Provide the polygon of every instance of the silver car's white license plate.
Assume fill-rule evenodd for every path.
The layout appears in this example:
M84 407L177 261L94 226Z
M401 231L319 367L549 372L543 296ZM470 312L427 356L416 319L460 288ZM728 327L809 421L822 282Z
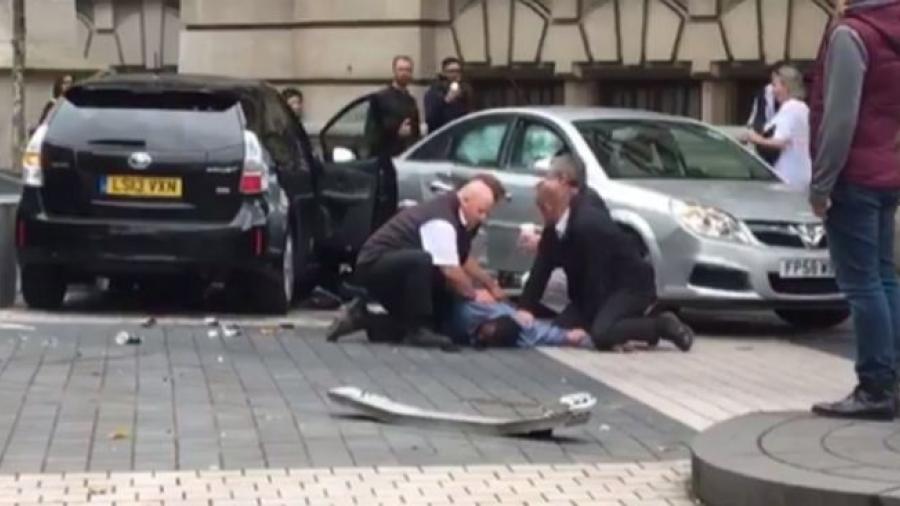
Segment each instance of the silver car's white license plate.
M826 259L787 259L781 261L780 268L780 276L783 278L793 279L800 278L827 278L834 277L834 272L830 261Z

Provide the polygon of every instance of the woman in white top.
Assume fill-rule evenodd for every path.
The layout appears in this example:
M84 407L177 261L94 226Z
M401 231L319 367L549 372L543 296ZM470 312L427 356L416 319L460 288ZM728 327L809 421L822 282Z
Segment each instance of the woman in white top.
M756 145L779 150L780 154L774 165L775 171L791 186L798 189L807 189L811 179L811 159L809 151L810 134L809 119L809 108L803 101L806 93L802 75L796 68L786 65L779 68L772 76L773 93L780 106L778 112L766 126L765 132L772 132L768 137L755 132L750 132L745 136L746 140Z

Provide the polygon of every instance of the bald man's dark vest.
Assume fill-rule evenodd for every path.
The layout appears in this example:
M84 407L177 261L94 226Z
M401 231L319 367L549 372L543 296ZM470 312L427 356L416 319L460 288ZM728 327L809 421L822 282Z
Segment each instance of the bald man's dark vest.
M478 230L468 231L460 219L460 202L456 193L448 193L398 213L374 233L363 245L357 259L357 266L369 265L387 252L403 250L423 250L420 228L430 221L437 219L449 222L456 230L458 252L461 264L465 263L470 253L472 242Z

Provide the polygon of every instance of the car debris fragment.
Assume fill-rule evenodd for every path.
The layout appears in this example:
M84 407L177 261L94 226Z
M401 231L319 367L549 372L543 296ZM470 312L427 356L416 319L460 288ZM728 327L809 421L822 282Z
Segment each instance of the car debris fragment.
M372 418L389 423L424 427L451 428L463 431L505 436L548 436L557 428L587 424L597 401L593 395L582 392L561 396L556 405L549 409L545 407L541 415L504 418L430 410L402 403L381 395L366 391L354 386L345 386L328 390L328 396L332 401L352 408Z
M116 334L115 341L118 345L122 346L127 345L138 345L142 343L141 337L137 335L127 331L121 331Z

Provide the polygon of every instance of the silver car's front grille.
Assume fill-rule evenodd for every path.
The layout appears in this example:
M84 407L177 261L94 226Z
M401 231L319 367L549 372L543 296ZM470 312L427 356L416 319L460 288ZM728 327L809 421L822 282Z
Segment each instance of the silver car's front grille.
M824 225L820 223L801 223L758 221L747 221L747 226L757 239L764 244L773 246L815 250L827 248L827 240L825 233Z

